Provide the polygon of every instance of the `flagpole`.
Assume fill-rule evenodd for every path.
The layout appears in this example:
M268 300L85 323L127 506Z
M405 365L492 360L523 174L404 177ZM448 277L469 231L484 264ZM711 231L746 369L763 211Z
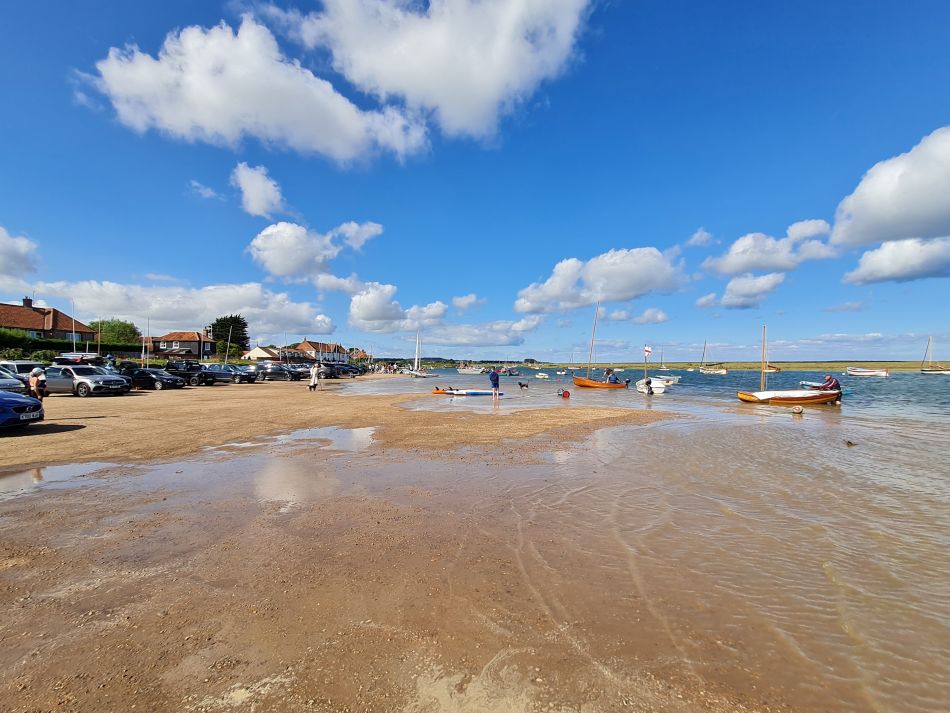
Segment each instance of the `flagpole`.
M72 350L75 354L76 350L76 343L75 320L75 306L74 301L71 297L72 326Z

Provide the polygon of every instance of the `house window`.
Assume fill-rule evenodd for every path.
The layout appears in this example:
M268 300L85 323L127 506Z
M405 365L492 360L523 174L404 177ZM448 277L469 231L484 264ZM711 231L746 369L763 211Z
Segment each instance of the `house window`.
M205 342L203 346L204 346L204 351L209 353L212 349L212 344L208 342Z
M173 343L172 341L172 348L174 349L178 349L180 344L178 341L174 341Z
M159 345L160 349L164 350L167 346L167 343L164 341L160 341Z
M34 331L30 330L32 331L28 331L28 335L32 338L39 339L43 338L43 333L40 331Z

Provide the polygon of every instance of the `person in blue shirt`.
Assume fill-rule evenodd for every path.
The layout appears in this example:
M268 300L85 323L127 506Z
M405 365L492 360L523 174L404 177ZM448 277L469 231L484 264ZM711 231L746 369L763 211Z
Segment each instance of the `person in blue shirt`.
M616 384L620 383L618 378L612 369L607 369L605 373L605 383Z
M489 378L491 386L492 392L492 396L493 400L497 400L499 397L499 374L496 368L493 366L489 373Z

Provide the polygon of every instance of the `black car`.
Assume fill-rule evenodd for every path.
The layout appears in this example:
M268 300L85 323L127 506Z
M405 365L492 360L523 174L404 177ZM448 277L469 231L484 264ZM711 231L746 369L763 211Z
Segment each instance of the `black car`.
M183 388L185 385L185 381L182 377L175 376L161 369L153 368L136 368L135 370L123 371L123 374L130 377L135 387L140 388L148 388L159 390L170 388Z
M302 378L301 374L281 364L275 363L264 363L246 367L248 373L254 374L258 381L273 380L281 380L296 381Z
M217 381L213 373L206 371L203 365L197 362L191 361L168 361L164 370L174 376L178 376L185 380L190 386L207 385L214 385Z
M365 369L356 365L346 364L335 364L334 367L337 371L340 377L354 377L359 376L365 373Z
M205 366L206 370L214 375L215 379L222 382L239 383L253 383L257 381L257 374L247 371L247 367L243 367L233 364L211 364Z

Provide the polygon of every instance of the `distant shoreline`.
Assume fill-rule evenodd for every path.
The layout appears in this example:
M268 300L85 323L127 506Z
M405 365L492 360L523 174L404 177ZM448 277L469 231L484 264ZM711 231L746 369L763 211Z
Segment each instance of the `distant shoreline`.
M919 361L880 361L855 359L848 361L770 361L770 365L778 367L783 371L819 371L844 372L848 366L883 368L896 372L917 372L921 366ZM522 363L510 363L509 367L516 368L524 373L536 370L569 369L586 370L587 364L543 363L531 365ZM760 371L761 363L757 361L725 361L714 363L730 370L743 371L741 370ZM643 362L595 362L590 367L597 369L606 368L643 369ZM673 370L699 369L700 364L695 362L666 362L666 366ZM430 368L456 368L423 359L423 363ZM650 371L655 371L659 366L659 362L651 361L648 366ZM488 366L491 362L470 362L477 366Z

